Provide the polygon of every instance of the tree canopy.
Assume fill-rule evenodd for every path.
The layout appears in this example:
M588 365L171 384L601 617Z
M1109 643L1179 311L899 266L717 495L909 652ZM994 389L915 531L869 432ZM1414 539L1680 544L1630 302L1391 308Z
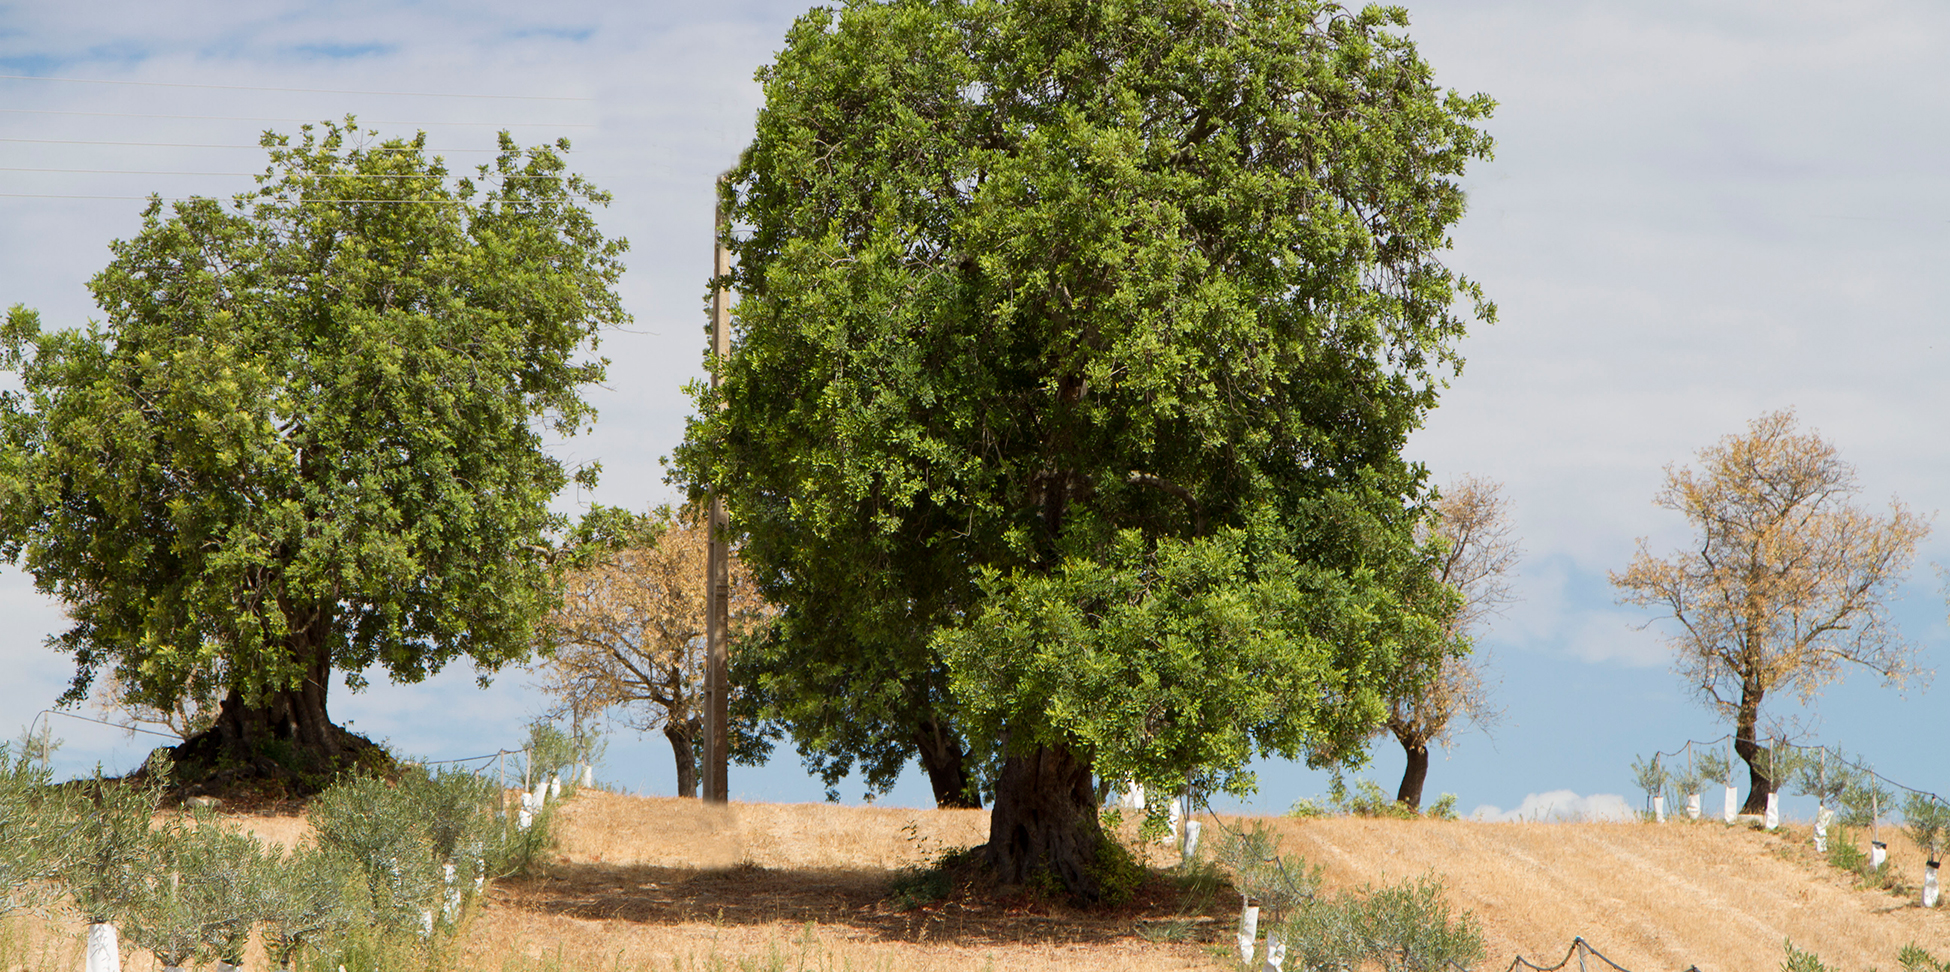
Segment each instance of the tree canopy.
M298 136L265 135L270 164L254 189L231 200L149 201L139 233L112 245L113 261L89 283L106 321L45 331L32 311L15 306L0 333L0 362L18 374L22 389L0 398L0 551L65 605L73 626L50 641L77 662L68 701L79 701L104 666L146 703L165 707L203 676L226 689L212 738L262 766L262 742L280 738L306 754L330 756L350 743L325 714L326 683L335 668L354 683L374 664L399 681L415 681L464 656L485 672L526 654L554 592L545 538L562 523L546 506L571 475L544 447L544 432L571 435L594 418L579 391L604 373L592 351L598 330L628 320L615 293L624 242L604 239L588 209L609 197L565 170L566 143L522 149L503 133L497 159L458 181L418 138L380 141L348 119Z
M1623 602L1653 608L1677 624L1669 638L1677 671L1712 709L1735 724L1735 751L1750 765L1750 790L1743 812L1764 813L1766 796L1782 782L1770 769L1770 752L1760 744L1761 706L1770 694L1792 690L1805 703L1852 665L1872 670L1897 686L1916 672L1914 647L1889 622L1887 605L1930 526L1893 497L1886 517L1861 509L1851 499L1861 489L1854 469L1819 434L1799 431L1791 409L1766 414L1699 453L1700 469L1668 467L1657 505L1683 514L1697 535L1693 545L1666 558L1652 556L1643 538L1627 571L1610 575Z
M761 78L767 94L756 137L725 185L737 262L736 340L717 392L698 387L698 414L675 465L679 480L722 489L761 590L784 608L759 677L802 746L822 754L876 754L943 727L987 773L996 797L989 852L1006 879L1045 869L1087 897L1096 836L1092 772L1161 783L1195 771L1236 790L1252 785L1242 768L1254 753L1350 759L1385 716L1384 684L1437 645L1454 596L1434 582L1432 554L1415 542L1424 472L1400 456L1404 438L1433 406L1469 317L1492 316L1476 287L1440 262L1464 199L1456 178L1488 149L1489 98L1442 92L1404 33L1405 13L1292 0L1216 4L1207 0L866 0L803 15ZM863 714L852 735L832 730L844 706Z

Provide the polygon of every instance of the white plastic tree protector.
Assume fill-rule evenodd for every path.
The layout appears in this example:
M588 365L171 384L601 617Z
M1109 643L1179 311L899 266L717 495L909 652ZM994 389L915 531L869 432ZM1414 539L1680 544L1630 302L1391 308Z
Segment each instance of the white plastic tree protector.
M1765 829L1772 831L1779 827L1779 818L1778 794L1771 792L1767 794L1764 822Z
M216 964L216 968L217 972L241 972L242 966L238 965L233 965L220 959Z
M532 805L537 809L541 808L544 804L547 796L547 781L538 778L533 785L532 796Z
M1183 800L1174 797L1168 806L1169 822L1169 832L1163 839L1167 846L1174 846L1179 845L1182 839L1183 811Z
M1886 843L1879 841L1872 841L1870 853L1870 862L1872 867L1880 867L1885 862L1887 855Z
M1827 854L1827 831L1834 815L1833 811L1818 803L1814 826L1814 844L1818 853Z
M1124 800L1126 806L1135 811L1142 811L1146 809L1145 793L1142 784L1136 781L1132 781L1127 784Z
M1666 817L1665 800L1664 795L1657 795L1653 797L1653 805L1655 822L1661 823L1665 822Z
M1924 907L1933 908L1937 906L1939 898L1939 861L1931 860L1927 862L1922 891L1922 903Z
M443 877L446 890L443 906L443 917L450 922L456 920L460 911L461 899L461 893L456 882L457 870L455 865L451 863L443 864Z
M433 912L429 909L422 909L420 914L422 926L422 937L431 937L434 926L434 917Z
M87 931L85 964L86 972L121 972L118 931L112 923L90 923Z
M1250 966L1255 950L1257 935L1257 925L1260 908L1246 903L1242 908L1240 927L1237 939L1242 962Z
M1686 811L1690 819L1695 820L1700 819L1702 811L1701 793L1695 792L1688 795L1686 807Z
M581 767L579 782L579 787L594 788L593 768L593 764L589 763L583 763Z
M1725 787L1724 808L1724 819L1727 824L1732 824L1736 819L1738 804L1736 787L1730 784Z
M1283 972L1283 965L1286 954L1286 945L1284 941L1275 941L1269 935L1266 958L1261 972Z
M549 779L547 797L552 800L559 799L561 786L560 785L559 776L552 773Z
M1190 820L1185 823L1184 838L1180 850L1182 860L1190 860L1195 856L1199 842L1202 828L1202 822L1195 820Z

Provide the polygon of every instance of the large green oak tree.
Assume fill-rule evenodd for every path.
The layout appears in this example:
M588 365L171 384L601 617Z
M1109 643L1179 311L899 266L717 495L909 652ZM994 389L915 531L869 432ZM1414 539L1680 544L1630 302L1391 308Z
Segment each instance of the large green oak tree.
M43 331L35 312L14 306L0 332L0 361L21 383L0 401L0 552L65 605L72 627L49 640L78 665L67 700L82 698L105 666L140 700L165 706L197 676L225 687L215 727L178 747L178 764L316 782L370 745L330 721L326 692L335 669L354 685L375 664L395 680L414 682L465 655L484 673L525 655L555 593L547 540L563 523L547 506L571 475L544 447L546 433L573 434L594 419L580 389L604 373L592 351L599 329L628 320L615 292L625 243L602 237L589 210L609 197L565 170L566 143L522 149L503 133L495 161L458 180L416 139L379 141L350 119L291 137L266 134L269 165L255 189L231 200L150 201L135 237L112 244L113 261L89 283L105 322Z
M1177 789L1190 773L1209 785L1247 790L1254 755L1357 761L1386 714L1387 686L1458 646L1441 632L1456 603L1413 533L1425 511L1425 473L1400 453L1458 363L1454 348L1468 321L1494 314L1477 289L1439 259L1465 203L1457 179L1491 144L1479 127L1492 101L1437 89L1394 7L1352 11L1309 0L858 0L803 15L768 68L756 137L725 183L740 302L720 390L696 386L697 417L674 465L679 481L724 491L745 558L782 614L769 636L745 647L737 671L816 765L879 770L916 754L944 798L994 793L987 857L1005 881L1047 872L1083 898L1100 894L1098 780L1132 779Z

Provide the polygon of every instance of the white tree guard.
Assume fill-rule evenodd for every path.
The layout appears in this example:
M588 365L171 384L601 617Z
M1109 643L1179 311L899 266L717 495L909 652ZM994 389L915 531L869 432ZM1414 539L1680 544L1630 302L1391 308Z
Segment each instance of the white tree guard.
M1870 862L1872 867L1881 867L1887 857L1887 848L1885 843L1880 841L1872 841L1870 853Z
M1725 788L1724 805L1724 821L1728 824L1734 823L1737 815L1738 804L1737 795L1737 788L1728 784Z
M1183 811L1183 800L1174 796L1168 808L1169 816L1169 845L1178 845L1182 839Z
M450 922L457 920L461 904L461 893L456 882L457 872L456 865L447 862L443 867L443 877L446 890L443 905L443 917Z
M1279 941L1272 940L1269 933L1265 962L1262 968L1262 972L1283 972L1283 965L1286 955L1286 944L1283 940Z
M517 819L518 829L523 830L529 829L533 821L533 813L524 805L518 812Z
M594 788L593 764L589 763L583 763L580 770L579 787Z
M1814 826L1814 844L1818 853L1827 854L1827 849L1828 828L1834 816L1833 811L1818 803Z
M242 965L233 965L220 959L216 964L216 968L217 972L241 972Z
M533 785L532 795L532 805L538 810L544 805L547 795L547 782L538 778Z
M1655 823L1664 823L1666 819L1666 814L1665 799L1663 795L1658 795L1653 797L1653 806Z
M1767 794L1764 822L1765 829L1771 831L1777 829L1779 824L1778 794L1771 792Z
M1691 820L1699 820L1702 813L1702 801L1700 793L1695 792L1688 795L1686 806L1686 813Z
M1180 851L1182 860L1188 861L1194 858L1198 848L1202 827L1202 822L1195 820L1190 820L1185 823L1185 832Z
M434 915L431 909L422 909L420 914L422 927L422 937L427 938L432 936L434 927Z
M121 972L121 968L118 931L113 923L90 923L87 932L85 967L87 972Z
M552 773L549 778L547 795L550 800L559 799L561 787L558 775Z
M1927 863L1924 879L1922 894L1922 903L1924 907L1931 908L1937 907L1939 899L1939 861L1932 860Z
M1241 961L1250 965L1256 949L1257 925L1260 911L1259 907L1246 904L1242 906L1240 927L1237 938Z

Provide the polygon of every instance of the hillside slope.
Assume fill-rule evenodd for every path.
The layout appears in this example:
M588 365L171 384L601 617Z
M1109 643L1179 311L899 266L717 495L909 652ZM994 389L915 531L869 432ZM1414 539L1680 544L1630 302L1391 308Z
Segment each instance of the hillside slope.
M1864 889L1814 856L1806 827L1770 833L1712 823L1635 824L1631 823L1542 824L1329 819L1269 821L1285 848L1325 867L1328 884L1342 886L1391 882L1433 871L1443 877L1456 907L1473 911L1484 925L1493 968L1504 969L1516 954L1544 966L1557 962L1576 935L1633 972L1663 972L1697 965L1707 972L1771 972L1781 967L1784 939L1821 956L1831 969L1893 971L1900 948L1913 940L1941 958L1950 957L1950 907L1925 911L1914 892L1901 896ZM1896 871L1913 885L1921 882L1923 857L1886 828Z
M464 946L478 968L504 968L518 954L561 968L667 968L784 955L789 967L977 970L1236 968L1207 944L1151 942L1136 934L1147 914L1080 915L1020 903L944 905L903 911L884 900L894 874L947 848L978 843L987 836L985 812L736 803L728 807L589 791L563 805L558 859L541 878L499 887ZM1207 819L1208 840L1218 828L1264 824L1279 833L1283 852L1322 866L1329 888L1395 882L1433 872L1444 879L1456 909L1473 911L1484 927L1490 956L1480 969L1502 972L1518 954L1547 967L1561 958L1578 935L1632 972L1770 972L1781 967L1784 939L1818 954L1835 970L1897 972L1896 954L1910 941L1950 959L1950 907L1925 911L1913 890L1901 896L1864 889L1814 856L1805 827L1772 834L1717 824L1521 824L1357 819ZM1913 884L1921 882L1921 854L1885 828L1897 871ZM1218 902L1219 919L1198 925L1207 943L1230 939L1230 904Z

